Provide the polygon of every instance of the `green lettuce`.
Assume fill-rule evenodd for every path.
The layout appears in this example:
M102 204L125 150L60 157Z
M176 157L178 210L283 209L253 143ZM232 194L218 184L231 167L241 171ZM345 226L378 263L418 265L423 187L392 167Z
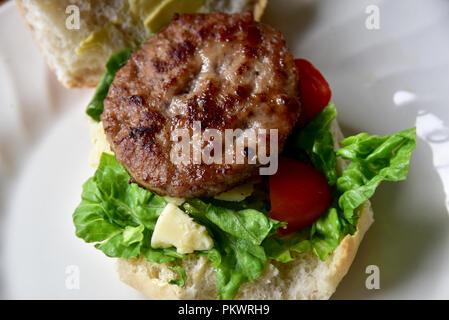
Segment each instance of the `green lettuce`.
M336 155L334 149L334 140L330 129L332 121L337 117L337 111L334 104L330 103L301 130L295 139L296 147L305 151L314 166L325 175L328 181L329 185L333 185L337 182L336 159Z
M266 239L263 244L268 257L281 262L288 262L292 260L291 251L302 253L312 252L324 261L335 249L344 236L355 233L358 217L356 209L366 201L371 198L381 181L398 181L406 179L410 164L411 154L416 147L416 132L415 128L404 130L392 135L381 137L364 133L349 137L340 142L342 148L334 152L334 143L331 131L331 122L336 118L337 114L334 104L330 103L300 131L294 139L295 143L292 147L307 154L312 164L326 176L330 185L336 184L336 188L333 193L333 203L324 215L309 227L292 236ZM351 162L338 178L336 169L336 159L339 156ZM289 150L290 155L299 153L294 151Z
M186 280L186 272L178 263L178 259L182 259L184 255L177 253L175 248L155 249L151 247L151 238L158 218L167 203L163 197L158 196L130 181L130 176L113 155L102 153L99 166L94 175L83 184L82 200L73 215L73 219L77 236L89 243L95 243L95 247L110 257L127 258L143 256L149 261L160 263L167 262L171 268L179 273L180 278L170 281L171 284L184 285ZM188 199L181 208L206 227L214 240L215 248L205 253L217 270L218 295L220 299L230 299L234 298L241 284L252 281L258 277L267 263L267 258L262 244L263 240L276 232L277 228L286 225L267 217L264 212L251 208L262 206L259 200L246 200L239 208L234 204L227 207L218 205L211 199Z
M150 244L152 235L157 219L167 203L163 198L152 193L134 183L129 184L130 176L113 155L102 153L99 166L93 177L89 178L83 185L82 200L72 216L76 230L76 235L89 243L95 243L95 247L109 257L126 258L137 257L142 254L147 260L159 263L164 262L174 262L183 256L173 248L163 249L153 249ZM181 276L184 274L177 268Z
M86 112L92 119L98 122L100 121L100 116L103 112L104 106L103 102L107 95L111 84L113 81L116 74L121 67L126 64L129 59L131 52L135 49L129 48L113 53L110 57L106 64L106 70L97 86L93 97L89 103L87 107Z
M341 195L338 200L339 207L343 210L344 215L347 220L354 223L357 218L353 216L354 209L358 207L372 196L380 182L385 181L398 181L406 179L410 164L411 153L416 147L416 128L411 128L399 132L395 134L382 137L363 133L347 138L339 143L344 147L337 151L337 155L351 161L348 167L343 171L342 176L337 179L337 188Z
M265 267L267 262L267 257L261 242L269 235L275 233L278 228L285 225L269 218L262 212L252 209L244 209L238 211L215 206L211 203L207 203L199 199L189 199L183 204L183 208L195 218L198 222L207 227L214 239L215 247L207 253L207 257L211 260L213 265L217 271L217 279L218 295L219 299L233 299L237 293L240 286L247 282L253 281L258 277Z
M301 253L313 252L320 260L325 261L330 253L337 247L342 237L345 233L343 227L342 220L336 208L330 207L320 218L309 227L296 234L280 238L273 237L267 239L263 242L263 246L267 254L268 258L281 262L286 263L294 260L290 251Z

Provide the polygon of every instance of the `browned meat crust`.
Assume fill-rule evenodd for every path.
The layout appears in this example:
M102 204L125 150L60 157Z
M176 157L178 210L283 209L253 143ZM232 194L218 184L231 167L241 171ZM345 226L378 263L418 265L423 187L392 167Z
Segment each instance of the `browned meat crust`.
M203 129L243 129L251 128L278 129L280 148L299 116L300 108L298 97L298 76L292 55L288 51L281 34L268 25L254 21L250 13L228 15L220 13L175 16L170 24L145 43L142 48L134 52L129 61L116 75L104 104L104 112L101 117L107 137L118 159L127 169L132 177L141 185L158 193L181 197L211 196L224 191L258 174L258 164L200 164L176 165L170 159L170 152L174 143L170 139L171 131L181 128L192 128L193 121L200 121Z

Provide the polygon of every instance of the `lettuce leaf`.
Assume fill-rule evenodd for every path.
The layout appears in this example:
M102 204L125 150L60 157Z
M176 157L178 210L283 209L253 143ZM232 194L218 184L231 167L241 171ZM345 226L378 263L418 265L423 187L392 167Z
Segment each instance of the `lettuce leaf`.
M330 103L326 107L309 122L298 134L296 139L296 147L305 151L315 168L316 168L325 175L330 185L334 185L337 180L336 161L336 157L334 149L334 140L330 128L332 121L337 117L337 112L334 103Z
M304 240L306 241L310 241L310 246L314 253L323 261L325 261L327 257L338 245L343 234L340 219L336 208L330 208L323 216L314 223L311 229L311 235L310 240ZM309 248L307 247L301 246L301 250L305 250ZM297 247L294 246L293 249L299 252Z
M319 257L320 260L325 261L330 253L332 253L339 243L344 234L341 219L336 208L330 207L313 225L292 236L288 236L281 238L269 238L264 241L263 246L267 254L268 258L281 262L286 263L294 260L291 254L291 251L302 253L312 252Z
M131 48L128 48L123 50L113 53L110 57L106 64L106 70L97 86L93 97L89 103L87 107L86 112L92 119L98 122L100 121L100 116L103 112L104 106L103 102L107 95L111 84L112 83L117 72L129 59L131 52L135 49Z
M333 203L326 213L309 227L294 236L278 238L271 238L264 241L263 245L269 258L282 262L288 262L293 259L291 255L292 251L303 253L311 251L324 261L335 249L344 236L355 232L358 218L355 210L372 196L381 181L398 181L406 179L410 164L411 154L416 147L416 132L415 128L404 130L392 135L382 137L363 133L347 138L340 142L342 148L334 152L334 145L330 128L332 122L336 117L337 113L334 105L331 103L325 108L304 127L294 139L296 142L295 147L306 153L313 165L326 176L330 185L336 184L336 188L333 193ZM337 155L351 162L338 178L336 168L335 169Z
M261 243L267 236L275 232L278 227L285 225L269 218L261 212L253 209L245 209L237 211L225 208L218 207L198 199L189 199L183 204L183 208L190 214L200 223L208 228L214 239L215 247L206 255L212 262L213 266L217 269L217 279L218 295L219 299L233 299L241 285L247 282L253 281L258 277L265 267L267 262L267 257Z
M170 262L169 267L178 272L180 277L169 282L182 286L186 283L186 272L178 263L178 259L182 259L184 255L177 253L175 248L155 249L151 247L151 239L157 219L167 204L163 197L158 196L130 181L130 176L113 155L102 153L99 166L94 175L83 184L82 200L73 215L77 236L90 243L95 243L95 247L110 257L129 258L141 255L150 261L159 263ZM207 228L214 240L215 247L206 254L217 270L218 295L220 299L234 299L241 284L252 281L258 277L268 261L262 243L264 239L275 233L277 229L286 224L270 219L264 212L251 208L262 206L259 200L252 199L241 204L240 208L235 204L231 207L217 206L212 199L188 199L181 208Z
M76 230L76 235L89 243L95 243L95 247L110 257L127 258L136 257L142 254L147 260L157 262L176 262L176 259L184 257L173 248L163 249L154 249L150 247L152 233L157 219L167 203L164 199L144 189L133 183L129 183L130 177L126 171L113 155L102 153L100 164L93 177L87 180L83 186L82 200L72 216Z
M337 181L337 188L341 195L338 200L339 207L343 210L344 215L347 220L353 223L358 218L353 216L354 209L370 198L374 193L378 185L383 181L398 181L406 179L410 164L411 153L416 147L416 128L411 128L399 132L395 134L382 137L363 133L347 138L340 142L343 147L337 151L337 155L351 161L350 165L347 167Z

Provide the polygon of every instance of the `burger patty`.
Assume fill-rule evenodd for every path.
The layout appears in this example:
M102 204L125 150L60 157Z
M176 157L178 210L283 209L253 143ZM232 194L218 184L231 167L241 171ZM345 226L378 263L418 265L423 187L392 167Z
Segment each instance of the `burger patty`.
M301 112L298 94L298 76L293 57L288 51L282 35L268 25L254 21L251 13L229 15L221 13L175 15L170 24L148 40L139 50L133 52L127 64L118 71L104 102L104 111L101 117L107 138L119 162L123 164L134 180L142 186L163 195L182 197L214 196L258 175L259 162L252 164L223 163L219 164L193 163L174 163L169 156L176 142L171 140L171 133L178 129L191 129L197 120L201 125L201 130L218 129L224 133L224 129L277 129L279 151Z

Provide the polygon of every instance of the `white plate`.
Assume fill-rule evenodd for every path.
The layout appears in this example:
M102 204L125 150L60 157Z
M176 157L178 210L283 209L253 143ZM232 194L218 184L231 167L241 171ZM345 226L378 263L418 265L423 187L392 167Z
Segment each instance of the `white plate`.
M333 298L379 299L449 298L449 217L447 212L449 187L449 44L447 37L449 26L449 2L442 0L363 1L359 0L333 1L276 1L272 0L263 19L283 32L295 56L309 58L326 76L333 90L333 98L338 108L340 122L347 134L363 131L380 134L387 134L416 125L419 139L418 147L414 154L408 181L399 183L383 183L372 200L376 220L363 241L353 265L337 290ZM8 3L0 7L0 163L1 297L10 299L25 298L59 299L142 298L140 294L120 282L114 270L114 261L76 237L70 216L80 199L81 185L93 172L87 161L91 146L84 108L93 90L67 90L58 83L45 64L23 23L14 4ZM365 286L368 265L377 265L380 271L380 290L368 290ZM378 5L380 16L380 30L366 29L367 5ZM71 281L79 271L79 289Z

